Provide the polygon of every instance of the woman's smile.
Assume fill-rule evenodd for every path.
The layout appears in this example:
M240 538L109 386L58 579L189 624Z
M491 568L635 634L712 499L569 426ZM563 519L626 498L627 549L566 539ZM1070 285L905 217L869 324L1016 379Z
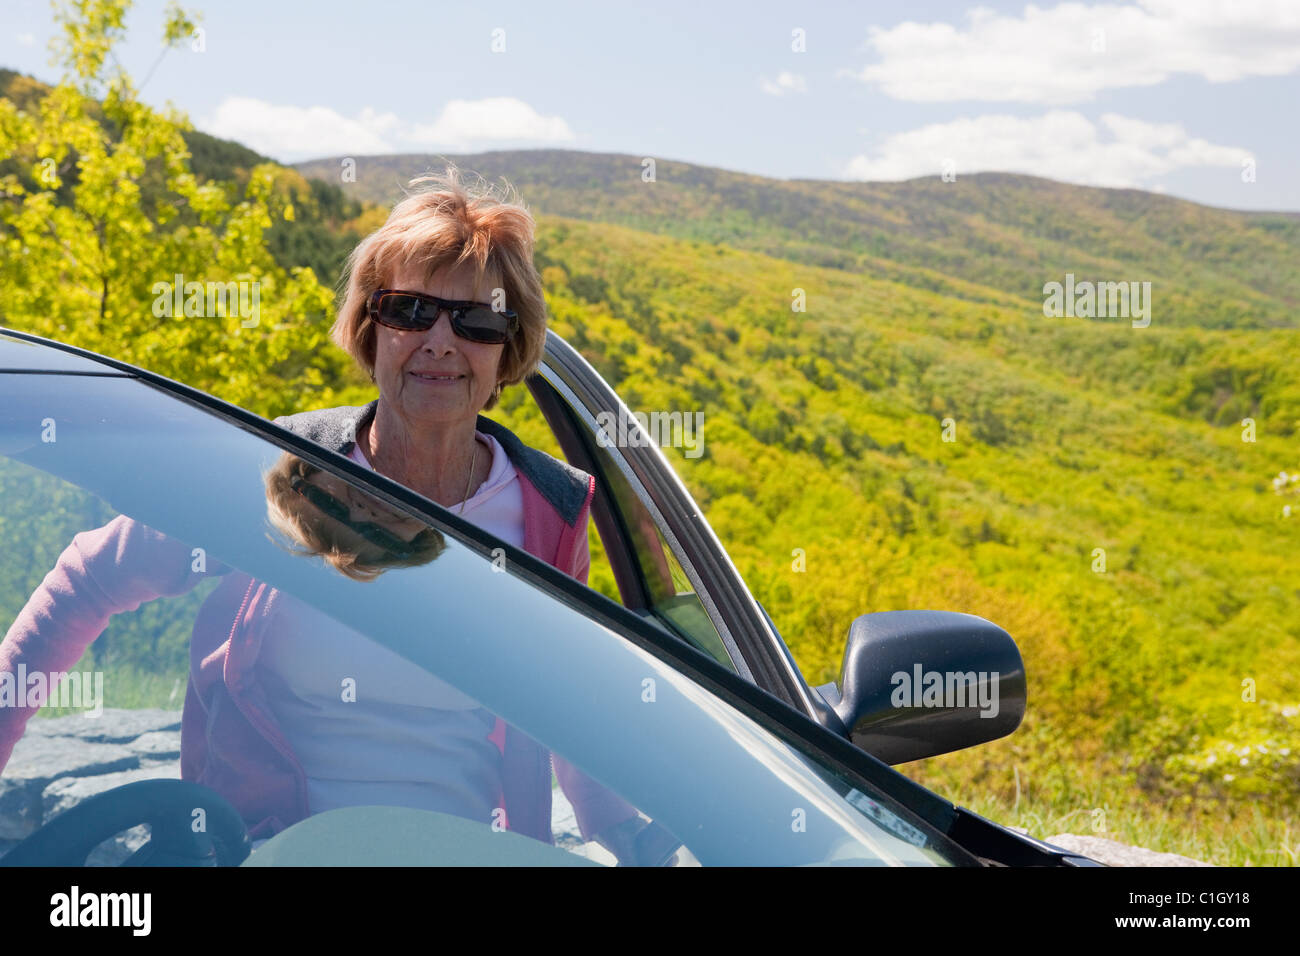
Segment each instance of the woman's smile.
M413 371L407 374L422 384L447 386L456 384L465 379L465 374L456 375L420 372Z

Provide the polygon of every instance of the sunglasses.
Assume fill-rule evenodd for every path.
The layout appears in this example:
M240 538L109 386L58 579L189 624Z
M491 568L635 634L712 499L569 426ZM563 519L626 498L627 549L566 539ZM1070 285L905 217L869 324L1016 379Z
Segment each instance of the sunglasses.
M381 289L373 293L368 300L367 309L370 318L381 325L404 331L425 331L433 327L443 310L448 311L453 331L459 337L473 342L485 344L502 344L510 340L518 330L518 315L512 310L497 310L481 303L447 300L425 294L393 290Z
M399 556L405 557L414 554L419 548L414 542L407 542L380 525L372 522L352 522L350 509L323 489L299 475L293 475L290 480L291 488L309 501L325 514L351 529L370 543Z

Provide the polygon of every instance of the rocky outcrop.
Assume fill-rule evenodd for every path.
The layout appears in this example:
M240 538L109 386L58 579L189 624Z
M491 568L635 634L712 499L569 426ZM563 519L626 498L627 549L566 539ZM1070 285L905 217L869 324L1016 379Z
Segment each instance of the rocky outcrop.
M150 710L106 710L95 718L78 715L50 719L32 718L0 777L0 855L41 826L44 822L93 795L137 780L179 777L181 713L154 709ZM147 840L148 828L141 826L114 837L97 848L86 861L92 865L117 865Z
M1215 865L1176 854L1156 851L1144 848L1131 846L1096 836L1063 833L1045 838L1045 842L1088 857L1109 866L1122 867L1209 867Z

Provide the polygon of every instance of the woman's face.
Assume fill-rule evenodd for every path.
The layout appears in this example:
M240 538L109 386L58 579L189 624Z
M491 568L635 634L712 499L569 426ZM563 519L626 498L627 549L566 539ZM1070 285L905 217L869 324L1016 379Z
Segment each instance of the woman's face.
M442 312L432 328L422 332L396 330L376 323L375 379L383 401L409 422L445 425L468 423L471 427L496 386L504 345L472 342L454 335L448 312ZM474 289L473 265L463 264L457 271L441 270L427 281L418 269L407 268L399 272L385 288L422 293L446 299L492 304L492 290L500 286L500 276L489 270L484 276L484 285ZM431 376L455 376L451 380Z

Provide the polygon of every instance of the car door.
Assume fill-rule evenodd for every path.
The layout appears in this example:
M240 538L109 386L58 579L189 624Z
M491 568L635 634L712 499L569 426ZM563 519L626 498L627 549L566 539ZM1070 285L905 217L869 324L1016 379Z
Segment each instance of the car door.
M358 703L328 689L363 688L361 700L395 700L430 692L447 703L440 710L473 710L486 728L494 717L536 741L587 781L565 794L574 797L600 788L675 835L700 861L723 863L971 863L972 858L940 832L956 818L951 806L825 731L688 644L511 545L499 565L502 541L397 484L309 441L206 396L122 368L58 372L31 361L22 374L0 373L0 478L5 484L3 523L32 548L4 564L5 660L52 661L90 646L110 616L128 615L137 646L171 648L177 635L190 637L187 705L207 710L190 737L216 747L213 727L252 714L258 695L281 695L291 708L261 704L287 734L297 708L300 729L333 727L334 737L295 743L296 760L372 761L394 742L382 736L361 748L337 713ZM241 686L234 655L255 634L250 615L299 604L298 641L280 646L300 670L323 673L324 693L259 678L256 694L204 698L196 674L215 661L220 686ZM244 737L221 738L222 768L273 762L275 753L245 729ZM30 773L38 751L15 793L41 807L66 781ZM231 790L253 815L266 812L261 791ZM206 635L230 639L223 663L197 643ZM234 597L235 629L209 602L225 592ZM313 478L334 504L294 486L293 476ZM362 496L361 519L339 517L351 495ZM340 627L364 640L339 658ZM199 608L192 606L195 590L214 584ZM281 635L268 624L263 655ZM397 534L411 547L403 552L391 543Z

